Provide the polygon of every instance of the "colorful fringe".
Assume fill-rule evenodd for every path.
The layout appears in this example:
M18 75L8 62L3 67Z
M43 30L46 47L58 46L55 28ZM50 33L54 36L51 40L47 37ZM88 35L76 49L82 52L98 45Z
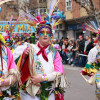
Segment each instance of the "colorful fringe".
M94 75L98 70L94 68L95 67L89 64L86 64L82 71L80 72L84 75L92 76L92 72Z

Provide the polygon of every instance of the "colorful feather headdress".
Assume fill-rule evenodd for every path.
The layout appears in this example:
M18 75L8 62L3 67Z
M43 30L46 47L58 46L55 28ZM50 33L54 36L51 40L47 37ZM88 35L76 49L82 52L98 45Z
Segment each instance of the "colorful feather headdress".
M97 34L98 37L100 37L100 29L96 24L94 21L90 21L89 25L88 23L84 23L86 24L86 30L88 30L96 34Z
M53 13L55 8L60 0L51 0L51 3L49 13L46 12L39 15L35 17L29 13L30 14L24 13L23 14L23 18L27 17L25 18L27 18L26 23L34 27L35 29L36 27L37 35L40 29L45 27L50 29L51 33L52 31L52 29L56 27L58 25L62 23L65 18L65 16L64 16L62 11L58 10L56 11L58 12Z
M19 18L19 16L12 27L12 25L11 20L12 22L13 16L11 16L10 21L8 23L9 27L7 31L6 29L6 34L5 39L6 41L9 37L9 41L13 40L13 34L14 36L13 32L16 25L18 22Z

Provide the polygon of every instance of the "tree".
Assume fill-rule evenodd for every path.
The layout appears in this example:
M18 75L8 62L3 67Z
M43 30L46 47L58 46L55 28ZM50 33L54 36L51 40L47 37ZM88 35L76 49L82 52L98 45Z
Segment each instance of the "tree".
M73 0L81 6L81 7L85 8L89 16L94 16L97 23L98 27L100 27L100 22L99 24L100 20L100 10L97 8L95 4L94 5L95 0L94 1L92 0ZM99 0L98 0L99 4L100 2Z

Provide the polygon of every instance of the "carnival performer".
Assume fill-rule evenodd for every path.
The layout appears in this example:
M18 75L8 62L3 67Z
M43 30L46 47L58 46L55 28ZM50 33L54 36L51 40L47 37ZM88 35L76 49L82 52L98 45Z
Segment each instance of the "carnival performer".
M87 81L85 82L87 82L92 85L93 85L94 82L96 86L96 92L95 90L96 96L97 99L95 100L100 100L100 30L98 30L98 42L96 46L91 49L88 55L88 62L87 63L81 72L82 77ZM85 78L84 74L85 75L88 75L89 77L89 79Z
M21 88L20 92L21 100L57 100L64 100L64 88L68 86L68 83L65 77L64 71L61 59L59 52L50 45L51 38L53 34L52 33L52 29L50 23L46 21L43 21L38 24L36 29L37 31L38 37L39 35L39 40L37 44L30 44L30 46L29 47L25 49L23 53L19 59L18 63L17 64L19 71L20 69L21 77L21 82L23 83L20 83Z
M15 98L15 94L10 94L12 93L11 87L12 87L15 82L19 80L17 79L20 79L19 75L20 77L20 75L18 71L15 63L13 59L13 56L10 50L6 45L5 47L5 41L2 35L0 33L0 100L11 100ZM13 92L14 93L14 90Z

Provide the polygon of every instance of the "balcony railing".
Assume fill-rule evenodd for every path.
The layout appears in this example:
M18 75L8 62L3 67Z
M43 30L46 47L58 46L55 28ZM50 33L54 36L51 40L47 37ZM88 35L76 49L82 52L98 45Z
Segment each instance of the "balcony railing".
M5 3L8 5L12 5L10 4L16 5L19 3L16 1L10 1Z

